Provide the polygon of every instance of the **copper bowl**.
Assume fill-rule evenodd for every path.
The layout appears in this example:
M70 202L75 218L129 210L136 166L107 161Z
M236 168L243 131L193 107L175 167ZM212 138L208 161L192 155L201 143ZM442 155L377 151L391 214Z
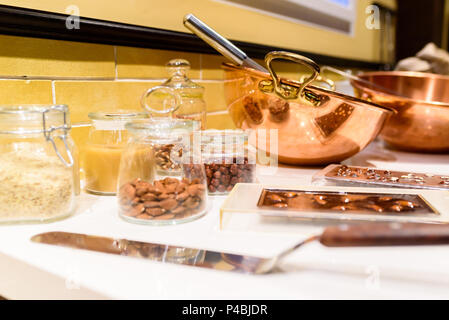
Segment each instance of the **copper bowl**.
M381 133L381 138L390 145L399 149L409 151L442 153L449 151L449 77L445 76L425 73L413 72L391 71L393 72L372 72L364 73L358 76L388 90L399 93L396 95L388 94L361 82L352 80L351 83L355 90L356 95L362 99L395 109L398 113L389 119Z
M252 130L253 134L249 141L268 153L277 154L279 162L290 164L309 165L321 165L344 160L363 150L378 134L382 128L384 123L394 111L392 109L318 87L308 85L319 75L319 67L312 61L302 56L280 52L272 52L267 55L266 62L271 75L252 69L227 63L223 64L225 75L225 93L229 114L238 128L245 129L277 129L277 146L273 149L270 143L271 132L275 131L265 130L268 138L261 143L257 139L260 135L257 130ZM313 71L313 75L303 82L281 79L276 74L270 65L273 59L285 59L308 65Z

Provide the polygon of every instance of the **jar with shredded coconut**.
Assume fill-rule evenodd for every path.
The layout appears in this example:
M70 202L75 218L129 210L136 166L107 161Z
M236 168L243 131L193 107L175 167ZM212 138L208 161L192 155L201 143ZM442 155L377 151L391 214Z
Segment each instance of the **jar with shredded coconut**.
M63 218L72 214L75 209L77 196L79 192L79 183L77 155L74 145L69 135L70 129L67 106L63 105L46 106L38 105L30 106L0 106L0 223L37 222L46 222Z

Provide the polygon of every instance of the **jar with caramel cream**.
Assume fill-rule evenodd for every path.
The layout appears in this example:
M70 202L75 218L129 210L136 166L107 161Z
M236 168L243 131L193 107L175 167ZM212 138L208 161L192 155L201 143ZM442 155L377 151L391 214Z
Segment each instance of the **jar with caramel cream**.
M91 122L88 140L83 151L83 168L85 179L85 191L100 195L115 195L117 188L117 179L121 155L126 145L129 135L125 127L125 123L135 120L148 118L148 114L141 112L119 111L115 112L95 112L88 115Z

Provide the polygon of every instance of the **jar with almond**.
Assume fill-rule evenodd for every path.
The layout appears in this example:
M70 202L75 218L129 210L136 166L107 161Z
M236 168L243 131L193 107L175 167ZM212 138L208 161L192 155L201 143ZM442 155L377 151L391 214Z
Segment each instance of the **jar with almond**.
M207 201L206 180L205 171L201 161L201 152L195 152L193 127L197 125L195 121L189 120L165 119L154 119L146 121L137 121L129 123L125 126L131 135L127 148L123 152L120 164L118 190L119 212L120 216L127 221L136 223L157 225L182 223L194 220L205 214ZM180 168L180 171L160 170L157 156L160 145L171 145L170 156L171 161Z
M224 195L230 192L237 183L251 183L255 181L256 159L256 154L248 143L248 137L247 133L241 130L208 130L202 132L201 141L201 151L207 179L208 193L212 195Z

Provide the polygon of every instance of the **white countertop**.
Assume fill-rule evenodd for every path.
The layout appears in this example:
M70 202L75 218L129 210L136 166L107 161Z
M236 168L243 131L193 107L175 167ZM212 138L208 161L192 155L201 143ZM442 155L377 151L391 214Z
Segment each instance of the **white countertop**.
M354 298L358 299L379 298L449 298L449 245L416 247L326 248L317 243L311 243L299 249L285 260L283 267L285 271L266 275L246 275L171 264L165 264L145 260L33 243L29 239L34 234L50 231L65 231L119 237L144 241L249 254L269 257L302 239L305 234L276 234L268 233L219 231L219 208L224 197L215 197L207 215L196 221L175 226L146 226L127 223L118 217L115 197L98 197L84 194L77 214L65 220L49 224L33 225L0 225L0 295L13 299L22 298L104 298L127 299L275 299ZM382 148L381 143L375 142L360 154L345 162L355 165L373 165L381 168L449 174L449 155L422 155L392 151ZM310 177L321 168L309 168L281 167L275 176L258 176L260 182L298 185L310 183Z

